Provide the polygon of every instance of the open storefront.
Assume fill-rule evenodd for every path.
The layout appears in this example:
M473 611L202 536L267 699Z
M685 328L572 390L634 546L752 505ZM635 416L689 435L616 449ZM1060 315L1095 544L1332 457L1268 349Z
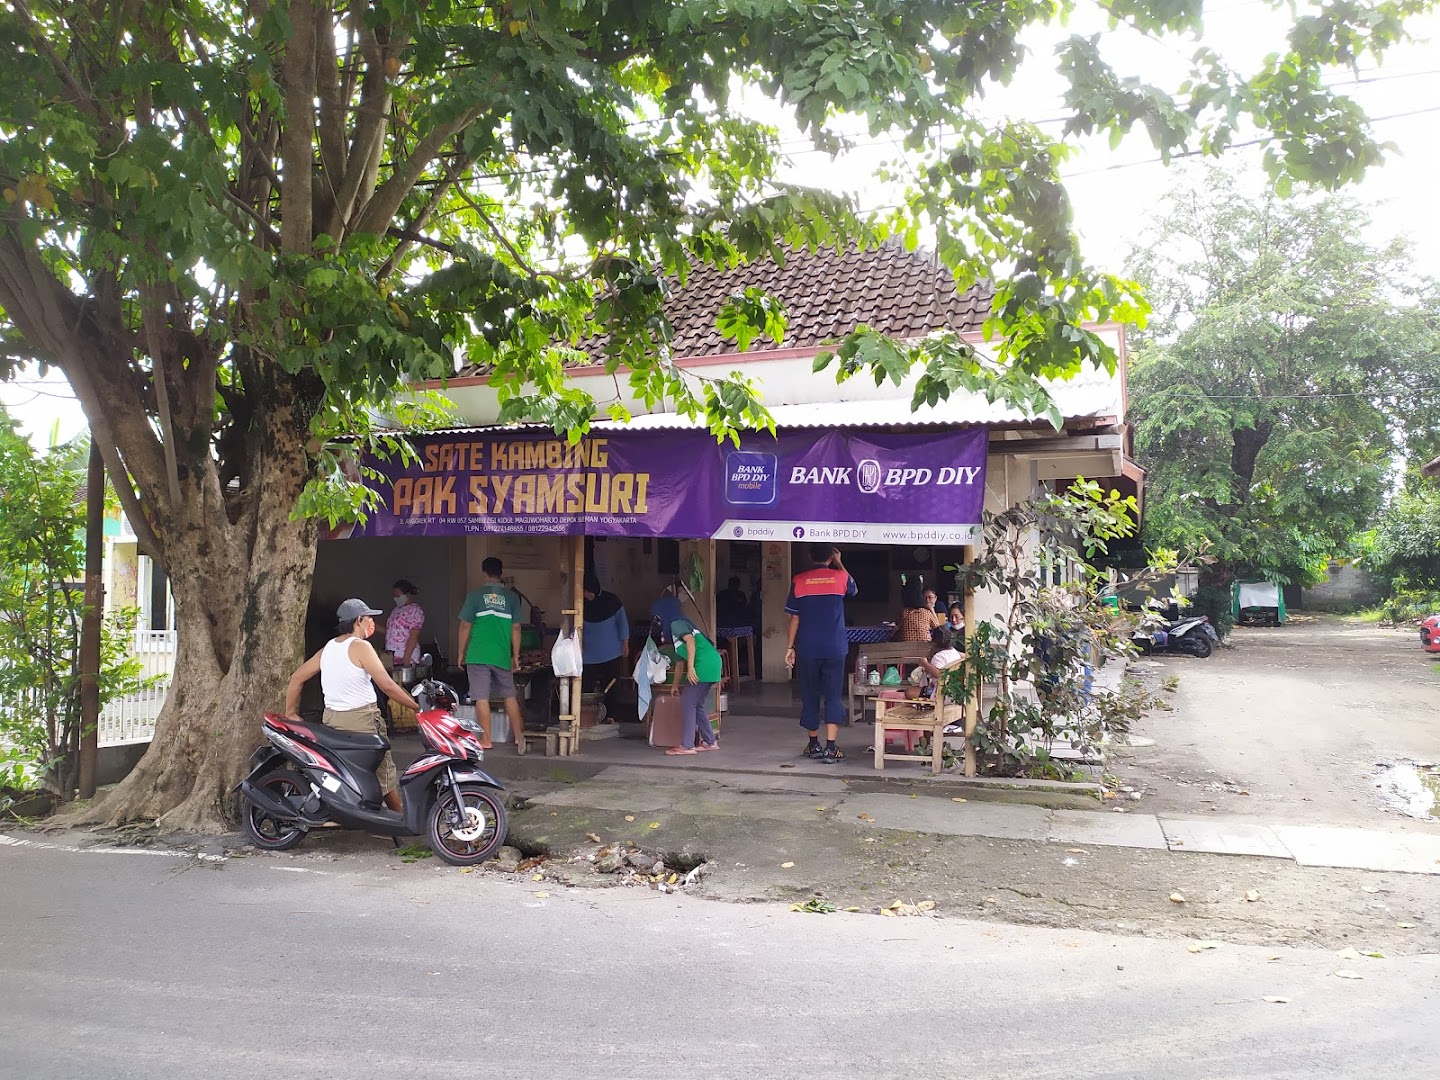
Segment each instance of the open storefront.
M362 527L342 530L322 546L317 566L315 610L323 613L333 598L407 578L419 587L426 610L425 642L443 667L456 668L458 616L465 592L477 586L484 557L502 559L505 579L524 599L527 736L558 752L574 753L589 744L578 681L554 689L544 677L551 645L560 631L585 635L581 583L587 570L621 600L638 644L649 630L649 610L656 597L677 578L689 585L685 613L726 650L731 711L737 718L747 709L788 714L787 739L793 739L795 719L784 656L790 574L806 565L801 545L831 542L842 548L861 593L846 606L852 639L860 648L894 634L901 575L924 577L944 601L955 591L953 575L942 568L963 560L977 537L985 497L988 431L978 428L792 430L719 445L706 431L599 429L575 445L542 430L475 428L415 437L418 460L408 466L376 462L382 506Z

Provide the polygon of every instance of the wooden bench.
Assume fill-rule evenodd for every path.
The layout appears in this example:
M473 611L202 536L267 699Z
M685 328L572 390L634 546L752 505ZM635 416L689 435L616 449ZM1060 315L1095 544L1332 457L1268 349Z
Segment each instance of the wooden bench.
M914 762L919 759L912 753L891 753L886 751L886 733L896 731L915 731L931 739L931 772L936 775L941 771L944 742L944 728L949 724L960 722L964 717L964 706L947 702L938 708L932 700L896 701L877 698L874 740L874 764L876 769L883 770L885 760L902 760Z
M880 693L904 688L908 683L908 676L921 660L929 658L933 647L931 643L915 641L879 643L857 647L856 660L859 652L864 652L871 667L879 667L883 677L884 669L893 666L898 667L902 682L899 687L881 685L872 687L867 683L860 683L856 672L852 669L848 684L849 704L849 715L851 723L864 721L865 701L876 699Z
M876 699L876 713L874 739L874 764L876 769L883 770L885 760L918 760L913 753L889 753L886 749L886 732L895 731L917 732L931 739L931 771L933 776L941 771L944 743L944 730L947 725L964 722L966 706L943 698L943 673L949 671L963 663L963 657L942 669L942 684L937 689L938 698L899 701L882 698Z

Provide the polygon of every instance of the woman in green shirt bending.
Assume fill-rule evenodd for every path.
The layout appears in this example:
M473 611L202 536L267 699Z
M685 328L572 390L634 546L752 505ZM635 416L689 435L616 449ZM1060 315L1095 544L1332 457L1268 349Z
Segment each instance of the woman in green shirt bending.
M681 695L681 745L667 749L666 754L673 756L689 755L718 749L718 740L708 716L708 705L711 693L722 678L722 665L720 655L711 642L686 618L672 621L671 630L678 659L671 693Z

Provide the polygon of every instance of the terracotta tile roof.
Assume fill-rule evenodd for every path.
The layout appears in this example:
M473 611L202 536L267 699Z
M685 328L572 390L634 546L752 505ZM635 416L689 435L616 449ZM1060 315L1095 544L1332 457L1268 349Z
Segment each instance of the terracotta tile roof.
M896 241L870 250L791 250L782 268L767 258L726 271L698 265L683 286L675 290L665 308L674 329L672 352L677 359L739 353L736 343L721 336L715 321L727 298L749 286L759 286L782 304L788 319L784 340L778 345L765 338L752 342L750 350L816 347L835 342L862 323L896 338L914 337L943 327L962 332L979 330L989 311L991 290L977 285L961 295L950 272L925 251L909 252ZM486 373L473 364L458 372L462 377ZM587 351L597 352L605 339L596 337Z

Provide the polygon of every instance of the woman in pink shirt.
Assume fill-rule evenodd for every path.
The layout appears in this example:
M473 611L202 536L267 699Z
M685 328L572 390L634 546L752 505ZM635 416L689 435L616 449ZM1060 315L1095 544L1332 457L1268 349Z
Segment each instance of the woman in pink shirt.
M398 668L418 663L420 657L419 640L425 619L424 609L415 601L419 590L405 578L394 582L392 589L395 608L386 620L385 637L385 649L393 656L393 665Z

